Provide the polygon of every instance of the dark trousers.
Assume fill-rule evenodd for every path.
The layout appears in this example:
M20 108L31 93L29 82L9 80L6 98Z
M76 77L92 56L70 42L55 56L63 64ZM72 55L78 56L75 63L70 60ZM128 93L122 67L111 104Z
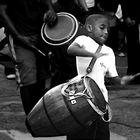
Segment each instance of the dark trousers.
M26 115L30 114L29 113L35 105L39 100L45 93L45 81L41 80L43 81L38 82L38 83L26 86L21 87L20 89L20 93L23 107Z
M110 140L110 134L109 127L109 123L104 122L104 121L100 119L98 120L97 120L95 124L91 125L91 127L87 129L86 130L75 134L76 135L67 136L67 140Z

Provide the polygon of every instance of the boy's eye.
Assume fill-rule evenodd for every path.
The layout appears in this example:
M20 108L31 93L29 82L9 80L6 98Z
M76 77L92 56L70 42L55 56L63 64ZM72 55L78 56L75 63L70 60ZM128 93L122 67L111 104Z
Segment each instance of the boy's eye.
M104 30L102 29L105 29L105 27L106 26L102 25L101 24L100 29Z

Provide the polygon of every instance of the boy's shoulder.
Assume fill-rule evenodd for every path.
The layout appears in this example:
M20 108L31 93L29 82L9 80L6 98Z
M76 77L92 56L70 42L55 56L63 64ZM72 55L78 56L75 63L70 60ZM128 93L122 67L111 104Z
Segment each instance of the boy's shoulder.
M91 40L94 41L92 38L86 35L80 35L78 36L74 39L78 39L83 41L87 40Z
M103 50L109 53L114 54L114 52L112 48L104 44L102 47Z
M88 36L84 35L79 35L75 38L88 38Z

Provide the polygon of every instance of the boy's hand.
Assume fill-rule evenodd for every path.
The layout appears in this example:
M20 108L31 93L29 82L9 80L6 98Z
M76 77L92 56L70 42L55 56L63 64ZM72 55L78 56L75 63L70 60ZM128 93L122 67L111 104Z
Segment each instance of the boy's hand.
M121 85L126 85L130 83L132 81L133 77L132 75L125 75L127 76L123 76L121 79Z
M122 77L121 80L121 85L124 85L129 84L134 82L136 78L140 77L140 73L138 73L134 75L127 75Z

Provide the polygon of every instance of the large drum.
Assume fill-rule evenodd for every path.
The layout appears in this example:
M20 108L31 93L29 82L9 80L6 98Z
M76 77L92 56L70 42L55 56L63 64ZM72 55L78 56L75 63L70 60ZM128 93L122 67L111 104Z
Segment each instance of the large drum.
M46 137L55 136L70 135L87 128L97 120L95 119L97 119L105 114L107 109L106 102L99 88L95 82L95 81L88 77L84 77L82 78L78 78L70 80L68 83L61 84L49 90L38 102L32 110L27 117L26 122L28 128L33 137Z

